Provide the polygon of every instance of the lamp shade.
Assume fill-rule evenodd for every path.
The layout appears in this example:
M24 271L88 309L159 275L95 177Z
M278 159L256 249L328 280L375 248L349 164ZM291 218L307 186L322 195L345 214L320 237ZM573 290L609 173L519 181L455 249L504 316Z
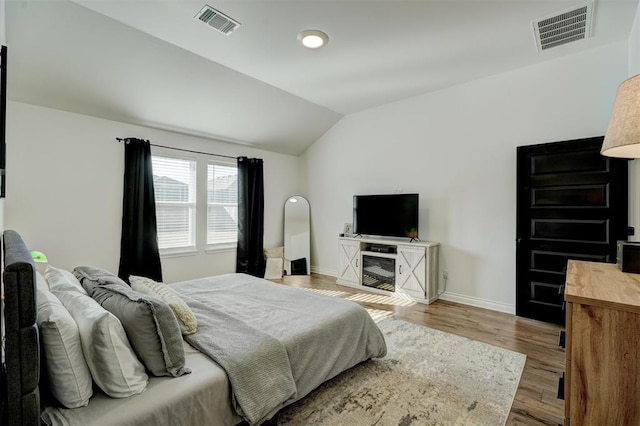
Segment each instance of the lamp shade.
M601 151L601 154L609 157L632 158L640 158L640 75L637 75L623 82L619 87L614 104L612 113Z

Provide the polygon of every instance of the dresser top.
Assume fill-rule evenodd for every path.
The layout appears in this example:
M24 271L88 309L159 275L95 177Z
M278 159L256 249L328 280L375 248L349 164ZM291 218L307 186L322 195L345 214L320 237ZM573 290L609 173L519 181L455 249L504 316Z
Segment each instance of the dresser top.
M568 260L565 293L565 301L570 302L592 305L633 312L640 313L640 274L623 273L615 264Z

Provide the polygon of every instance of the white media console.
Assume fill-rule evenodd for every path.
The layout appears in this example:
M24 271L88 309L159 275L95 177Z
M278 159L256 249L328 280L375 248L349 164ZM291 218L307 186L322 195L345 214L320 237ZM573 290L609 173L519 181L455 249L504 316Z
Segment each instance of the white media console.
M412 242L386 239L376 239L352 237L339 237L339 243L337 284L362 289L384 294L401 294L406 295L418 302L430 304L438 298L438 259L439 243L419 241Z

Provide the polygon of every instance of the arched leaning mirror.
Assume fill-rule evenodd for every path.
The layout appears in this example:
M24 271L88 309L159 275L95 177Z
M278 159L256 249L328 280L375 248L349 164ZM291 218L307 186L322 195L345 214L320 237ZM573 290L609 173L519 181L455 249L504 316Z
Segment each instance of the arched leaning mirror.
M284 211L284 270L287 275L310 275L310 222L309 203L304 197L298 196L292 196L285 202Z

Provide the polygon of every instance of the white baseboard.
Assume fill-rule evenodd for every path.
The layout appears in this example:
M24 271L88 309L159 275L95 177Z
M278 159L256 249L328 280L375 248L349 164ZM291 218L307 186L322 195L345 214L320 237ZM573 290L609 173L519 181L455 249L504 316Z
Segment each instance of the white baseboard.
M312 273L315 273L328 276L337 277L337 271L312 265L311 266L310 268Z
M487 309L515 315L515 306L513 305L497 302L479 298L449 292L445 292L439 295L439 299L463 304Z
M445 292L439 295L439 299L463 304L510 314L515 314L515 306L513 305L501 303L479 298L449 292ZM333 277L337 277L337 271L312 265L310 269L312 273L316 273Z

